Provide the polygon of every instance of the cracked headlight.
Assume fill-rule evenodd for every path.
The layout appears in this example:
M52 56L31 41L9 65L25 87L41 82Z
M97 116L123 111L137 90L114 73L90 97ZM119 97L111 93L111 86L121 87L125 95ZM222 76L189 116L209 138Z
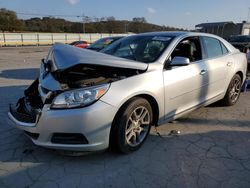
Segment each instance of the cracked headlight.
M66 91L56 96L52 103L51 108L57 109L66 108L72 108L83 107L89 105L93 103L99 99L108 91L110 84L106 84L104 85L98 86L81 89L72 90L70 91Z

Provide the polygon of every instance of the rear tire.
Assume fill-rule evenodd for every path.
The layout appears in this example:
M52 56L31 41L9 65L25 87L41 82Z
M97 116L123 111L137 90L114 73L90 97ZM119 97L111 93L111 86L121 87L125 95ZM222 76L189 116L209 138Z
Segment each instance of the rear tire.
M153 120L153 116L152 109L150 104L147 100L143 98L135 97L126 103L119 111L115 118L111 129L110 142L111 149L115 149L117 151L124 153L129 153L138 150L142 145L145 141L150 131L152 122Z
M227 106L231 106L235 104L238 100L240 95L241 89L242 80L240 76L237 73L232 79L229 85L225 96L222 100L223 105Z

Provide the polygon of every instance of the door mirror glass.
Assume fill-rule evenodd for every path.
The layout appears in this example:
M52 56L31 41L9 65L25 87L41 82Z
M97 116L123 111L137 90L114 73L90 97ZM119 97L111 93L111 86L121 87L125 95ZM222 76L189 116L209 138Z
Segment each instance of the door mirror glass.
M171 62L171 66L185 66L190 64L190 59L185 57L175 56Z

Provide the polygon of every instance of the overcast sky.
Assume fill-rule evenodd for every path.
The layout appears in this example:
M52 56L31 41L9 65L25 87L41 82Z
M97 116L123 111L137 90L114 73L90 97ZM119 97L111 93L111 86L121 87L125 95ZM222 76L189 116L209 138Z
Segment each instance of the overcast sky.
M148 22L162 25L192 29L193 29L195 25L204 22L232 21L237 22L241 22L248 19L248 11L250 7L250 0L0 0L0 7L10 9L22 13L38 14L59 15L82 15L83 13L87 16L94 17L100 17L113 16L117 19L126 19L130 20L134 17L145 17ZM75 18L65 17L65 19L77 21L80 21L80 18ZM18 15L18 17L24 18L35 17L31 16Z

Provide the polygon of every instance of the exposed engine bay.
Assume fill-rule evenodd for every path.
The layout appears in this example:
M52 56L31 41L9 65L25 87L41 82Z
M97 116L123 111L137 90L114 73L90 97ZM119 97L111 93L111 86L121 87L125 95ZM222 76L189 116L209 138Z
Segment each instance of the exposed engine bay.
M115 67L111 67L96 65L77 65L75 66L67 69L63 71L57 71L52 74L57 81L61 84L61 88L64 90L71 89L88 87L107 83L111 83L115 81L121 80L141 73L142 71L131 69L119 68Z

